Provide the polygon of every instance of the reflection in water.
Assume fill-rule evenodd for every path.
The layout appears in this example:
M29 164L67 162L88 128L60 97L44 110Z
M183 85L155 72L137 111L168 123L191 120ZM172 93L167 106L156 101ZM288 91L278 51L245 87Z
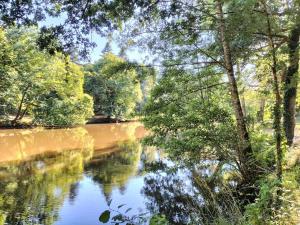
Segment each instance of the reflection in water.
M218 163L211 159L210 163L204 162L201 169L179 169L175 166L166 165L163 163L156 163L151 167L156 169L156 173L149 174L145 179L145 184L143 188L144 195L148 198L147 207L152 214L161 214L165 215L169 222L174 225L195 224L203 225L208 224L239 224L239 218L242 218L240 209L231 192L232 188L228 183L223 181L223 176L215 174Z
M52 224L58 217L58 209L70 192L71 185L81 179L82 179L83 163L90 157L91 149L85 149L81 151L73 151L63 152L57 155L50 155L46 158L40 156L31 161L22 162L17 165L11 164L10 163L1 165L1 171L3 175L1 179L0 186L1 193L0 196L1 202L0 207L2 220L6 219L6 223L11 224Z
M121 124L112 124L90 125L85 125L87 126L68 129L43 129L21 130L0 130L0 162L3 162L27 159L35 155L52 152L59 152L67 150L82 149L87 147L87 145L93 145L94 150L101 150L116 147L121 142L132 139L139 139L145 135L145 131L140 123L123 123Z
M105 157L95 157L88 163L86 168L93 180L101 185L102 189L107 201L111 199L110 195L115 187L119 188L121 192L124 192L126 184L129 178L137 174L138 170L138 164L140 160L141 149L141 145L133 140L128 142L122 143L119 147L122 151L115 152Z
M94 225L99 224L98 218L100 213L108 208L108 202L112 200L111 207L117 209L118 205L126 204L126 208L133 208L128 214L135 215L139 213L138 208L155 214L159 213L164 214L171 224L201 224L210 223L220 215L225 215L229 218L238 218L235 214L240 212L223 184L219 176L215 176L211 166L217 162L211 161L201 169L190 171L176 170L172 168L173 164L165 160L168 165L163 170L158 167L159 171L146 174L144 166L165 156L157 153L154 149L142 147L138 140L145 135L145 131L139 123L124 123L125 124L90 125L69 129L43 130L0 130L0 224L19 225ZM236 221L231 221L233 225Z
M145 134L143 127L137 123L124 124L92 125L70 129L42 130L0 130L0 225L7 224L73 224L83 224L76 217L80 212L73 212L72 217L67 214L68 210L76 210L77 203L82 201L85 192L93 192L93 188L100 187L99 194L103 194L103 199L99 199L98 205L86 204L81 204L81 212L85 208L97 213L91 218L87 215L82 215L86 220L85 225L98 224L98 213L102 210L98 207L106 207L105 201L113 195L119 196L116 190L120 191L121 195L127 196L126 186L131 184L129 180L137 175L139 166L141 147L137 140ZM85 188L88 184L92 187ZM91 196L97 199L98 196Z

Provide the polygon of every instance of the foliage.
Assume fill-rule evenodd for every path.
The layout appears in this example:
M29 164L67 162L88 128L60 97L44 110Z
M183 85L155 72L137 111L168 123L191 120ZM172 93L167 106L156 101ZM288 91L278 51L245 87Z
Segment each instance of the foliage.
M95 113L101 113L114 118L121 119L127 119L133 115L138 104L141 102L142 98L141 84L138 79L138 75L135 69L131 68L126 68L127 63L122 59L108 52L104 57L93 65L86 66L86 70L89 72L86 76L85 88L86 92L92 95L94 99L94 109Z
M15 25L35 25L47 19L55 19L59 16L63 15L63 18L60 16L61 24L43 26L40 31L39 43L38 43L41 49L45 49L51 53L54 51L62 51L67 54L72 54L74 51L79 52L83 59L87 59L89 51L96 44L87 37L91 32L96 32L99 34L105 34L110 30L118 28L120 23L119 16L128 17L128 15L121 13L118 9L117 4L113 1L92 2L83 0L77 1L78 0L65 1L55 0L51 1L45 0L29 1L0 0L0 26L7 27ZM129 4L125 1L122 1L123 7L128 8L128 13L133 9L133 5Z
M164 215L158 215L160 214L156 215L155 215L151 217L149 225L167 225L169 224Z
M130 208L125 208L127 209L123 212L121 212L122 208L124 208L125 204L121 204L123 205L118 205L117 210L110 208L109 209L102 212L99 218L99 221L103 223L107 223L110 222L110 224L116 224L114 225L123 224L130 225L145 224L145 223L147 220L146 213L140 213L136 215L130 216L127 215L127 213L132 209ZM108 202L108 206L110 207L111 202L112 201ZM111 216L111 214L116 214L113 216Z
M236 147L231 143L235 136L235 131L233 128L233 122L228 105L228 100L225 93L217 86L222 84L218 77L214 77L215 71L209 70L194 74L176 69L167 69L164 73L158 85L153 90L148 102L145 107L143 121L146 127L152 131L151 135L145 139L147 144L161 147L168 152L171 158L191 163L195 163L201 159L208 158L226 159L231 158L234 162L235 160L232 150ZM202 78L209 74L214 78L207 80ZM208 90L206 88L216 85L214 89Z
M258 197L254 203L250 204L246 207L245 217L248 225L265 224L276 224L280 225L297 224L298 222L298 212L300 208L299 201L299 179L300 175L299 171L299 166L295 166L284 173L283 181L281 187L279 187L282 193L280 198L281 204L280 208L276 208L276 197L278 190L278 181L273 174L265 178L260 181L260 193Z
M93 104L92 99L89 95L85 94L80 98L76 98L76 97L64 99L60 99L56 97L52 97L51 94L42 99L38 108L33 109L34 123L47 125L50 126L71 126L75 124L85 124L86 118L90 118L93 113L91 109L91 105Z
M256 159L258 164L265 170L269 171L274 169L274 165L276 160L275 157L275 152L274 141L271 134L266 133L264 129L266 128L256 127L255 126L255 130L252 131L251 134L252 145L254 150L254 155Z
M165 217L165 216L157 214L150 217L150 220L148 224L147 222L149 216L148 213L142 213L142 212L136 215L132 216L128 216L127 214L130 210L132 208L127 208L124 212L120 212L121 208L124 208L124 204L117 206L118 210L111 209L103 211L99 217L99 221L103 223L108 223L110 219L110 223L113 224L118 224L135 225L147 224L152 225L168 225L169 223ZM111 217L111 213L115 213L116 215ZM109 205L110 207L110 202Z
M40 50L36 44L38 34L36 28L32 27L23 27L19 28L15 27L2 32L2 38L3 42L7 47L3 48L4 54L10 54L11 56L6 58L2 63L7 65L0 65L1 69L6 70L1 73L5 78L0 80L0 87L5 87L0 97L2 105L2 115L6 116L10 114L15 114L14 123L21 119L25 115L29 115L33 117L33 122L41 125L56 126L81 124L85 123L86 119L92 116L92 103L91 98L83 93L83 73L79 66L70 61L69 57L59 54L53 56Z
M106 210L100 215L99 220L99 221L103 223L107 223L109 221L110 217L110 211L108 210Z
M9 45L6 35L5 31L2 29L0 29L0 59L1 57L0 66L0 81L1 79L0 86L0 116L4 118L7 114L6 109L7 111L11 107L10 103L13 102L14 96L10 91L8 91L13 85L13 79L14 81L16 75L15 72L12 67L14 56L13 50L11 45Z

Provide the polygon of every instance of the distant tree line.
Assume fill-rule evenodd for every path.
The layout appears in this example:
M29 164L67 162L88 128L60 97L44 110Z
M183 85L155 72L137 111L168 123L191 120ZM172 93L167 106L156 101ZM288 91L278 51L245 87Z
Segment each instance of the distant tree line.
M148 68L126 61L122 58L115 56L110 52L105 54L100 60L93 64L85 65L84 69L86 73L84 87L87 93L94 97L94 112L97 114L103 114L111 118L124 119L132 117L136 112L140 112L141 107L145 102L147 97L150 93L150 89L153 87L156 77L155 72L152 68Z
M35 26L23 26L21 27L13 27L6 29L0 28L0 55L1 59L0 66L0 115L2 123L14 126L22 124L25 117L30 119L29 124L48 126L70 126L79 124L83 124L96 113L100 113L111 118L127 119L136 113L148 93L147 88L154 84L155 78L153 71L149 73L150 69L141 74L138 64L130 63L121 58L109 53L101 58L98 63L83 66L77 63L66 53L57 51L51 52L44 50L39 47L40 32Z

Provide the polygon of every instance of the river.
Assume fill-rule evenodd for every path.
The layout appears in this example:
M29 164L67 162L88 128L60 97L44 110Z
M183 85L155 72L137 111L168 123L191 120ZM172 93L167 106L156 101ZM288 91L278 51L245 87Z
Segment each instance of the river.
M0 224L11 224L84 225L95 225L100 224L98 219L100 214L108 208L108 204L111 200L111 208L116 208L121 204L125 204L124 209L131 207L130 215L145 210L146 200L141 191L144 184L145 173L143 169L143 162L153 160L157 157L152 149L142 147L139 140L147 133L140 123L133 123L87 125L68 129L36 129L0 130Z

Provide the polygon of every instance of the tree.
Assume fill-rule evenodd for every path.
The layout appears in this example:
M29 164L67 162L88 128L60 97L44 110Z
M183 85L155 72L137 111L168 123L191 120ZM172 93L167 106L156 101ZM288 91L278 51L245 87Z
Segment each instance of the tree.
M25 27L19 28L13 27L4 32L7 44L11 50L12 57L8 57L3 63L10 59L9 67L5 66L0 67L7 72L2 74L6 77L0 81L1 86L5 87L3 102L5 102L4 109L14 116L11 124L16 124L26 115L32 116L33 123L44 125L57 126L67 125L83 124L87 118L91 117L92 113L92 100L90 96L84 94L83 89L83 73L80 67L70 61L70 58L61 54L51 55L47 52L41 51L37 45L38 32L36 28L32 27ZM10 52L4 48L4 51Z
M44 0L31 1L31 0L22 1L16 0L0 0L0 22L1 26L8 27L16 25L36 25L40 22L49 19L57 18L59 16L64 15L60 25L50 25L42 27L40 34L40 40L39 44L42 49L47 49L51 52L58 50L71 55L75 48L84 59L88 58L89 49L96 46L94 42L90 40L89 35L92 31L102 35L106 35L110 31L117 28L118 18L121 17L128 17L127 13L121 15L117 7L119 3L114 1L105 1L99 2L95 1L77 0L66 1L56 0L52 1ZM129 9L132 10L133 4L129 4L125 1L121 3L123 8L129 13Z
M196 74L187 72L182 70L168 68L164 73L158 85L154 88L148 101L144 109L144 116L143 121L146 127L153 132L145 139L146 144L157 146L168 152L168 156L177 162L194 167L204 160L215 160L221 163L226 162L240 168L240 163L235 142L237 133L231 116L230 103L230 97L224 89L224 84L220 78L215 76L216 71L212 70L202 71ZM211 79L204 79L210 74Z
M238 143L239 161L241 162L242 172L245 182L252 182L256 172L253 154L245 117L242 110L234 69L234 65L237 59L243 57L248 53L247 48L253 40L250 38L245 38L248 31L242 33L241 30L254 20L250 20L245 24L235 27L232 23L232 18L227 11L232 9L243 11L247 16L248 5L237 4L231 3L224 5L223 1L217 1L213 3L209 1L192 1L188 2L184 1L177 1L159 2L145 1L138 12L135 14L135 18L140 18L132 24L131 21L127 25L132 38L135 38L137 43L147 43L150 48L162 58L164 67L170 67L175 66L189 69L200 70L204 67L214 67L226 74L228 79L228 89L231 94L231 102L233 111L236 119L236 123L239 139ZM246 50L243 53L241 50L244 46ZM151 23L152 19L156 21L155 24ZM236 45L237 41L240 45Z
M45 83L46 91L37 96L36 100L39 107L35 107L33 111L34 121L37 123L52 125L62 125L67 126L79 124L84 124L88 118L90 118L93 114L92 107L93 109L93 104L91 96L85 94L83 89L84 75L82 68L78 65L71 62L69 57L66 57L61 55L57 55L52 58L47 69L53 73L49 80Z
M28 109L33 103L35 97L34 93L39 92L41 88L43 88L43 79L46 71L44 70L46 66L46 58L43 53L39 51L35 43L37 36L37 30L34 28L26 29L25 27L21 29L13 28L7 31L7 36L9 40L15 54L14 62L13 67L17 75L14 81L15 88L9 90L14 93L15 97L16 105L16 114L13 123L15 123L22 118L22 116L26 113Z
M277 168L277 177L281 182L282 178L282 159L283 155L282 150L282 145L281 125L282 111L281 109L282 107L280 86L278 78L278 59L277 59L275 43L273 39L273 30L271 22L270 13L268 9L267 3L264 1L262 1L262 8L266 18L266 32L268 40L268 46L270 50L271 66L272 75L273 83L273 92L275 97L274 112L274 122L273 126L274 126L276 145L277 165L276 170Z
M101 113L109 117L120 119L126 119L133 115L137 106L137 104L141 102L142 98L141 84L138 78L138 74L134 68L127 67L127 63L123 59L116 56L111 53L107 53L103 58L93 65L86 66L86 71L91 72L86 77L85 90L94 97L94 109L95 113Z
M241 171L244 177L249 176L250 167L254 166L253 165L253 160L251 155L252 153L249 134L246 125L244 115L241 104L234 71L233 67L232 54L230 45L228 41L226 27L223 10L223 5L221 0L217 0L216 3L217 12L219 16L219 33L223 50L224 57L225 69L227 73L233 106L237 123L238 133L240 140L241 149L239 149L239 156L241 161L242 171ZM253 178L249 177L251 181L251 179Z
M7 119L8 114L11 112L12 105L14 101L14 94L12 91L13 85L16 75L15 71L13 67L13 64L15 56L12 47L7 39L5 31L2 29L0 29L0 59L1 57L0 66L0 113L1 119Z
M299 7L300 9L299 1L293 1L289 9L291 11L291 15L293 18L293 12L295 16L294 22L292 28L289 33L288 46L289 63L287 71L285 80L284 97L284 121L285 135L287 140L287 144L290 146L292 145L294 137L295 123L296 101L297 91L299 62L299 47L300 25L300 18Z
M121 30L123 35L121 50L124 60L109 53L95 64L85 66L86 74L85 88L94 98L94 111L119 119L126 119L142 108L142 95L148 92L146 87L149 82L153 86L154 80L146 81L144 74L151 70L142 70L146 66L125 61L124 55L128 42L151 49L159 58L158 66L162 68L160 79L144 109L144 123L151 132L145 143L160 147L168 151L170 157L183 166L193 168L201 167L205 160L217 161L216 171L225 172L225 164L234 168L229 176L231 181L235 182L239 198L250 202L254 201L256 195L261 187L261 195L265 190L257 181L266 174L274 170L275 155L277 156L276 167L276 175L273 179L277 186L282 187L283 159L284 138L282 134L282 115L288 144L293 142L295 123L295 107L299 61L299 0L286 1L254 0L237 1L213 0L177 0L163 1L141 0L89 1L81 0L59 1L53 0L39 15L66 15L65 24L41 32L40 38L30 38L39 40L39 51L24 37L28 44L24 47L29 54L20 54L20 50L13 52L18 44L7 45L4 37L1 41L4 50L0 51L5 57L15 59L33 63L22 63L18 66L3 63L5 77L22 76L30 79L30 86L21 78L19 83L3 81L8 87L22 87L12 89L17 97L8 101L18 120L28 112L36 118L50 118L49 121L74 121L70 117L77 107L88 106L89 100L81 95L83 91L76 88L77 77L73 79L72 75L79 74L67 57L60 55L56 51L70 52L76 46L84 46L83 53L91 44L86 35L92 31L110 33L115 29ZM41 0L36 3L14 1L10 0L0 8L1 20L6 27L14 23L37 22L42 18L35 18L37 6L46 2ZM259 135L262 123L266 105L273 105L269 118L273 118L274 142L270 141L268 137ZM57 70L64 79L50 75L45 77L48 68L38 71L47 64L44 49L58 61ZM258 98L259 103L246 106L247 97L249 93ZM257 114L258 120L252 120L254 108ZM246 73L241 67L250 68L251 73ZM254 83L248 84L244 78L248 78ZM37 82L36 78L42 78L43 82ZM47 84L57 84L54 88ZM77 37L74 30L80 31ZM249 89L258 85L258 89ZM266 151L267 157L261 157ZM109 44L105 51L109 52ZM79 110L81 115L86 112ZM268 198L268 203L273 200Z
M286 6L282 6L280 1L259 1L252 6L256 16L261 19L260 25L256 26L252 35L258 38L255 43L263 46L257 51L257 55L262 59L256 58L257 62L264 58L269 64L270 70L266 72L271 74L271 79L269 79L272 83L273 94L274 98L273 115L273 124L276 144L277 164L277 176L280 181L282 177L282 133L282 126L281 122L282 114L282 83L286 82L290 82L285 73L285 60L283 46L287 41L286 32L289 28L281 25L289 21L289 16L287 12ZM285 116L285 124L293 124L295 119L294 115L288 119ZM284 115L291 114L287 111L291 110L285 107ZM292 98L288 98L293 102Z

